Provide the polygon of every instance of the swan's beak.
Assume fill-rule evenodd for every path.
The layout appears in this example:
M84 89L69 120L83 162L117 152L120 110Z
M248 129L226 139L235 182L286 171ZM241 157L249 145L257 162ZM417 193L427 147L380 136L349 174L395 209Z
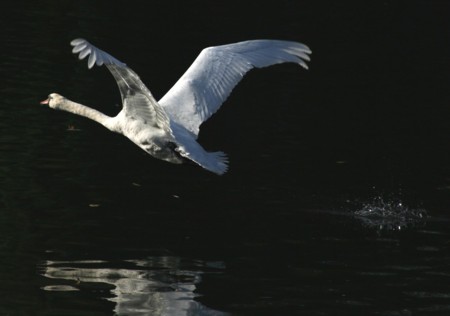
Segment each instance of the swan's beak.
M48 99L41 101L40 104L45 105L49 104L49 99Z

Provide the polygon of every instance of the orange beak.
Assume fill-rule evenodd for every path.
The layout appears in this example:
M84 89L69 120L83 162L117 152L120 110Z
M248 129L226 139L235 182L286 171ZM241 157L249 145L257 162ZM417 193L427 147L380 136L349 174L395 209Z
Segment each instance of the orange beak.
M40 104L44 104L42 105L47 104L49 103L49 99L47 99L40 102Z

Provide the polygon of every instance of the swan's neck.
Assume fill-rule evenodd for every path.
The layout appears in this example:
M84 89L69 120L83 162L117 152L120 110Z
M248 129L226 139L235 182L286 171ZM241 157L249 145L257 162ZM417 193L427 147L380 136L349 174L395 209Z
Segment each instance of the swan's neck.
M65 99L59 103L56 109L65 111L85 117L97 122L101 124L110 129L112 129L111 122L112 124L112 118L96 110L89 107L72 101L67 99Z

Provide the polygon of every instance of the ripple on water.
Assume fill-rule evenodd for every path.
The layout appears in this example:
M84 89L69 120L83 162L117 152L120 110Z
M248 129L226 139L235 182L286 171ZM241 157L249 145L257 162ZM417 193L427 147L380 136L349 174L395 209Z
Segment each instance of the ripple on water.
M64 292L75 291L79 291L79 289L69 285L48 285L41 288L42 290L54 292Z
M404 294L412 297L421 298L432 298L445 299L449 299L450 297L450 293L429 292L422 291L415 291L411 292L405 292Z
M382 230L400 230L409 227L424 224L428 216L426 209L416 208L411 208L403 204L403 202L398 200L385 200L381 197L377 197L372 201L368 203L364 203L358 210L354 211L354 216L360 220L365 226Z

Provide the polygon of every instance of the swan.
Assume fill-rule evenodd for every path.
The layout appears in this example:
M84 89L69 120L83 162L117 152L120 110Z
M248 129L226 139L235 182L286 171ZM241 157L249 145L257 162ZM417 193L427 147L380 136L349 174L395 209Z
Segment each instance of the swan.
M89 107L70 100L56 93L51 93L48 98L40 103L48 105L52 109L67 111L94 120L114 132L122 134L153 157L177 164L190 161L218 175L224 174L228 168L228 157L222 152L207 152L197 141L200 125L215 113L230 94L232 90L249 70L287 62L296 63L306 69L311 51L306 45L297 42L280 40L251 40L225 45L208 47L202 50L193 63L168 92L158 102L135 72L124 63L81 38L72 40L73 53L78 55L80 60L88 56L88 68L104 65L109 69L116 81L120 91L123 107L116 117L111 117Z

